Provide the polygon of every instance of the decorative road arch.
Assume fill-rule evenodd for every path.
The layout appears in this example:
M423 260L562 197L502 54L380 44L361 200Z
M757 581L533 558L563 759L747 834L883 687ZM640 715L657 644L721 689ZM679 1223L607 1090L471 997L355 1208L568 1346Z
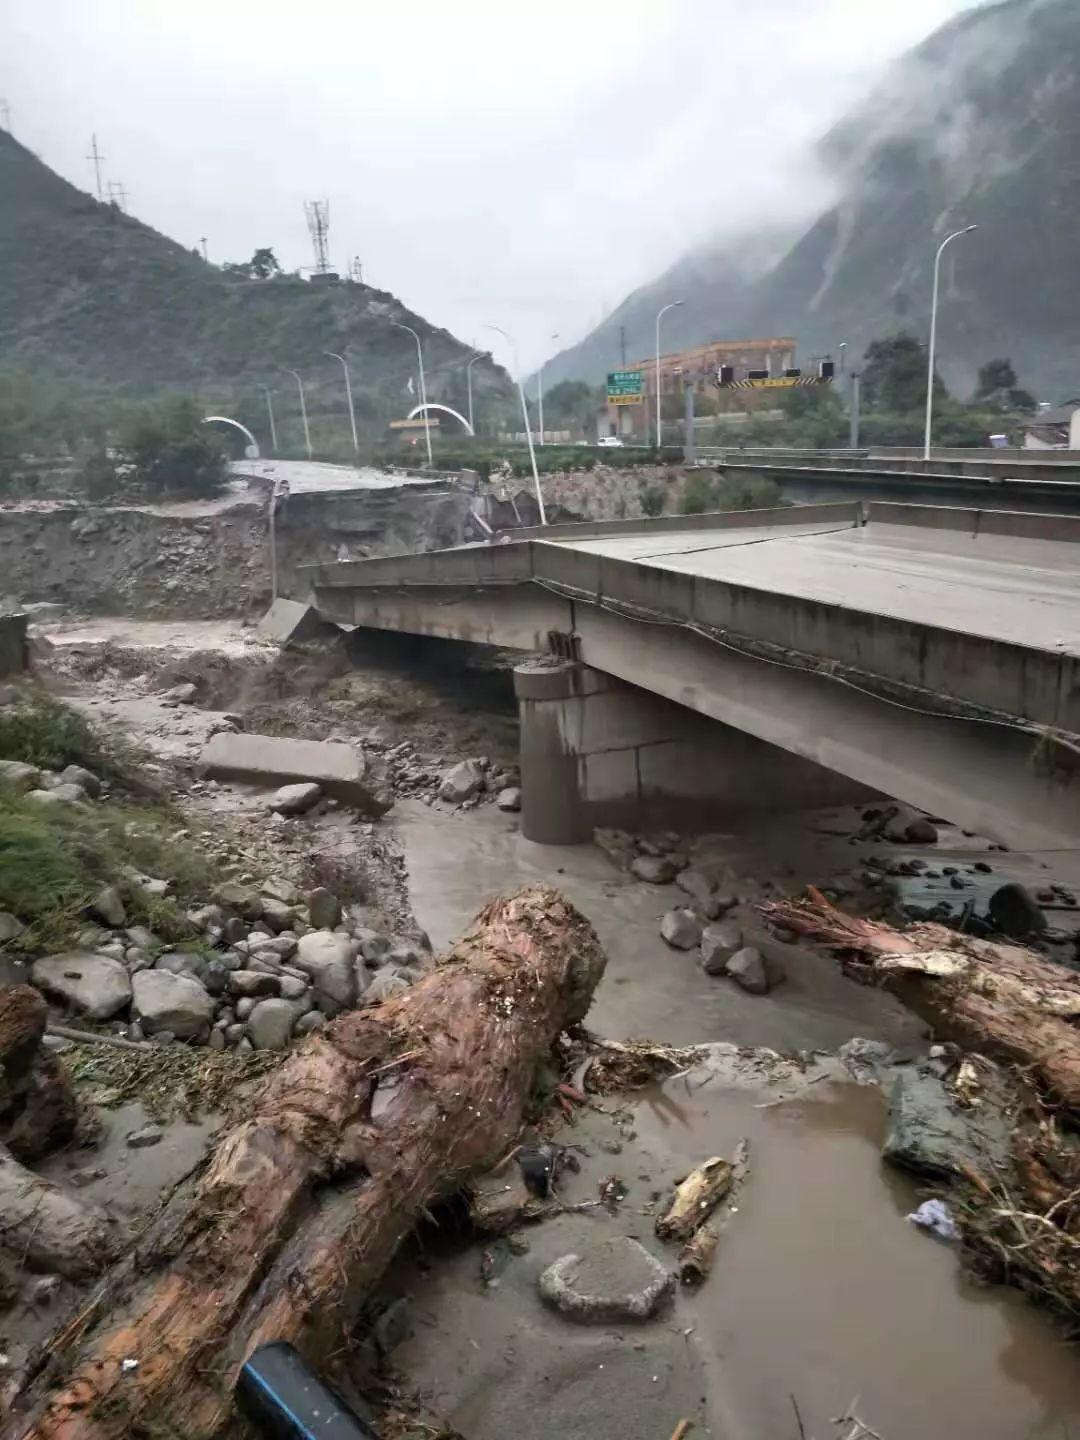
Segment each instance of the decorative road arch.
M421 404L416 406L409 414L407 418L411 420L415 418L425 410L430 411L442 411L459 420L469 435L474 436L475 432L466 417L450 407L439 403L429 402L425 405Z
M259 445L251 431L240 422L229 417L212 415L204 418L201 423L222 423L233 427L242 433L247 439L247 443L245 458L250 459L260 459Z

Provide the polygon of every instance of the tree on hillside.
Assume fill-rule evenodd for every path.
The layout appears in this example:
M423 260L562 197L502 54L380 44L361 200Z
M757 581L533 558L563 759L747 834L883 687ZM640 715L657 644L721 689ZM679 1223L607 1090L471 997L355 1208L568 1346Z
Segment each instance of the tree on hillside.
M250 260L242 263L226 262L222 268L225 273L246 278L265 280L282 273L280 265L271 247L262 247L255 250Z
M1035 407L1034 396L1019 386L1018 377L1009 358L996 358L987 362L979 368L974 402L990 410L1004 413L1020 411L1025 412L1033 411Z
M911 333L902 332L874 341L867 347L862 374L863 401L867 408L901 413L914 410L925 404L927 357L924 345ZM946 392L943 382L935 374L935 396L944 396Z

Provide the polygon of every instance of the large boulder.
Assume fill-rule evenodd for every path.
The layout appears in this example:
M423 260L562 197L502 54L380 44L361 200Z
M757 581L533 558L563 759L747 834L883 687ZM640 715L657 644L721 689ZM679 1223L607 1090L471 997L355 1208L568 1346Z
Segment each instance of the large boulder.
M701 961L703 969L710 975L719 975L726 971L729 960L743 947L743 937L740 925L735 920L725 920L708 926L704 931L701 942Z
M505 812L520 812L522 803L522 792L520 786L506 786L499 791L496 797L497 808Z
M539 1287L542 1298L570 1318L586 1324L648 1319L657 1311L674 1286L674 1276L637 1241L625 1236L616 1236L589 1247L583 1255L569 1254L556 1261L540 1275Z
M102 786L99 777L94 773L78 765L70 764L60 772L60 783L78 785L90 798L96 798L100 795Z
M314 782L300 782L282 786L269 798L268 807L272 812L285 816L296 816L308 812L321 800L323 792L320 786Z
M438 793L439 799L451 804L461 804L477 795L483 789L485 782L485 770L478 760L470 759L458 763L445 773L440 782Z
M336 896L329 890L324 887L316 887L307 897L310 924L316 929L332 930L341 921L341 908Z
M27 763L11 760L0 760L0 782L19 794L37 790L43 783L42 771L37 767Z
M33 982L39 989L73 1009L94 1019L108 1019L126 1007L132 999L132 982L125 965L118 960L102 955L76 951L41 958L34 962L31 974Z
M685 908L678 908L668 912L663 916L660 928L661 936L670 947L682 950L689 950L695 948L701 940L702 930L700 922L692 910Z
M631 862L630 871L637 878L651 884L661 885L670 883L674 878L678 868L668 856L639 855Z
M743 990L753 994L767 994L771 987L771 981L763 956L755 947L745 947L740 949L727 961L725 971Z
M326 997L340 1006L347 1007L355 1003L357 995L357 980L353 963L353 943L350 937L326 931L315 931L300 938L296 954L290 963L310 976L313 987L317 994Z
M213 1018L214 1001L205 988L188 974L173 974L168 971L147 968L132 976L133 1014L147 1034L168 1031L178 1038L204 1040L208 1037Z
M247 1020L246 1033L256 1049L273 1050L284 1050L288 1045L297 1016L294 1004L285 999L270 998L261 1000L254 1006Z
M251 922L261 919L263 907L263 897L251 886L230 880L219 885L214 893L214 899L225 911L233 912Z
M1032 934L1040 934L1048 927L1042 908L1027 888L1018 883L1012 882L1001 886L991 896L988 907L989 916L1001 931L1012 938L1022 939Z

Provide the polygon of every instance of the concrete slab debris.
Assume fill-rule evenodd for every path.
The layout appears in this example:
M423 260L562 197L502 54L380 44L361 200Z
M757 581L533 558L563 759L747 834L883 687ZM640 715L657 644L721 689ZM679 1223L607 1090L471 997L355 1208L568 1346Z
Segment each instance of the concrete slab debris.
M212 737L202 751L199 763L200 773L211 778L242 781L267 787L314 781L325 792L369 814L382 815L392 805L370 777L364 756L356 747L342 743L285 738L254 734L221 732Z
M591 1247L581 1255L569 1254L562 1257L541 1274L539 1283L541 1296L570 1318L587 1323L602 1323L619 1320L645 1320L652 1316L674 1287L674 1276L637 1241L620 1235Z
M283 646L300 643L336 633L336 628L323 620L311 605L279 596L256 627L256 634L261 638Z

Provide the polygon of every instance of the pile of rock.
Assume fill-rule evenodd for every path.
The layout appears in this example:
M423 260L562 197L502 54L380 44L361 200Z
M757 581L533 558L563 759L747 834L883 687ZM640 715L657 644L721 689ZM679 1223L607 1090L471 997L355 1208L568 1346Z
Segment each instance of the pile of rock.
M487 755L465 759L447 769L440 758L424 754L409 740L387 745L378 735L368 735L364 746L375 753L381 751L387 774L395 794L419 798L430 804L440 802L462 809L471 809L488 800L494 800L504 811L520 810L520 781L516 767L503 767L493 763Z
M17 793L23 794L32 802L45 806L80 803L99 798L103 792L103 784L100 778L91 771L76 765L70 765L60 771L49 770L27 763L11 760L0 760L0 781Z
M369 926L363 909L344 910L332 892L318 887L303 896L291 883L269 880L258 886L229 880L218 888L213 903L188 912L194 938L182 946L171 946L144 926L129 925L123 898L116 886L105 887L90 907L94 922L81 931L78 950L39 958L32 967L32 982L48 997L78 1015L97 1021L125 1019L128 1039L207 1044L212 1048L279 1049L318 1029L344 1010L372 1004L404 991L420 977L432 960L426 944L401 943Z

